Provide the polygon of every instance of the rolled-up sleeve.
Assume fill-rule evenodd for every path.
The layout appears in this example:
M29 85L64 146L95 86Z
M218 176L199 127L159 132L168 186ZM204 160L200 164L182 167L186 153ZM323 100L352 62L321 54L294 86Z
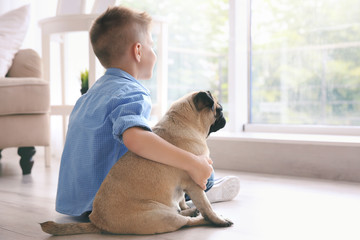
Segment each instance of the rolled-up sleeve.
M148 121L150 115L151 109L151 103L150 96L143 94L132 94L134 95L120 98L116 105L114 109L110 115L111 120L113 123L113 137L117 140L122 144L123 144L122 134L129 128L134 127L140 127L146 130L151 131Z

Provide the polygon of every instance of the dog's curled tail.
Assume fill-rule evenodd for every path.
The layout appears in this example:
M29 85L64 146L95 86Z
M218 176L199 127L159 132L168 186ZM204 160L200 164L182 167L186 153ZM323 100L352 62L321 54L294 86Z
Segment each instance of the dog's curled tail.
M62 224L56 223L52 221L46 221L48 222L40 223L40 224L43 231L50 234L55 235L71 235L76 234L95 233L101 233L102 231L90 222L88 223L66 223Z

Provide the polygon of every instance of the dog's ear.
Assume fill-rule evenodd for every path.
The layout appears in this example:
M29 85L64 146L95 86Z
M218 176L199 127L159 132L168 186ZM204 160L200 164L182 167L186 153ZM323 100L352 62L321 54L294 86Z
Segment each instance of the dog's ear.
M214 100L210 92L209 91L205 92L202 91L202 92L197 93L193 100L195 106L198 111L200 111L204 109L205 108L214 108Z

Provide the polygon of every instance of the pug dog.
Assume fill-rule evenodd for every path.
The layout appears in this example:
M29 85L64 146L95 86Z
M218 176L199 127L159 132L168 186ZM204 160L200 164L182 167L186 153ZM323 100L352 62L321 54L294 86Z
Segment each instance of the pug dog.
M41 224L42 230L47 233L54 235L63 235L87 233L139 234L155 234L175 231L186 226L213 225L221 227L228 227L232 225L231 221L216 214L201 187L196 184L185 171L140 157L129 151L116 162L103 182L94 199L92 212L89 216L90 222L86 223L70 223L60 224L50 221ZM153 127L153 132L174 145L196 155L210 154L206 141L209 134L223 128L226 122L222 112L222 107L213 97L209 91L205 92L201 91L189 94L174 102L162 119ZM189 208L185 202L184 193L188 194L196 208Z

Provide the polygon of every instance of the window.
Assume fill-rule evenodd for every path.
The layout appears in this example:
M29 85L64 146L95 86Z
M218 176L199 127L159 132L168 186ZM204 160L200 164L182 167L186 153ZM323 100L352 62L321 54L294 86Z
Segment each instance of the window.
M188 0L157 0L155 5L153 1L122 0L117 3L147 12L155 18L160 17L168 23L168 76L167 101L168 105L181 96L191 91L200 90L212 90L224 106L225 113L229 121L228 129L232 131L251 130L257 125L296 126L360 126L360 38L360 2L355 0L334 1L330 0L309 1L295 0L200 0L195 2ZM155 106L157 102L156 71L152 80L142 82L151 90Z
M118 4L149 13L155 19L160 18L166 22L168 27L168 80L167 87L168 104L188 93L192 91L203 90L209 90L214 93L227 110L228 95L227 91L228 73L228 48L229 32L228 11L229 5L228 0L159 0L155 1L149 0L120 0ZM153 78L149 81L141 82L150 89L154 104L157 104L156 93L157 89L156 82L156 76L157 72L155 68ZM153 36L155 43L157 40L157 35Z
M301 0L251 0L251 74L250 123L261 124L298 124L360 126L360 2L356 0L344 0L340 1L330 0L305 1Z

